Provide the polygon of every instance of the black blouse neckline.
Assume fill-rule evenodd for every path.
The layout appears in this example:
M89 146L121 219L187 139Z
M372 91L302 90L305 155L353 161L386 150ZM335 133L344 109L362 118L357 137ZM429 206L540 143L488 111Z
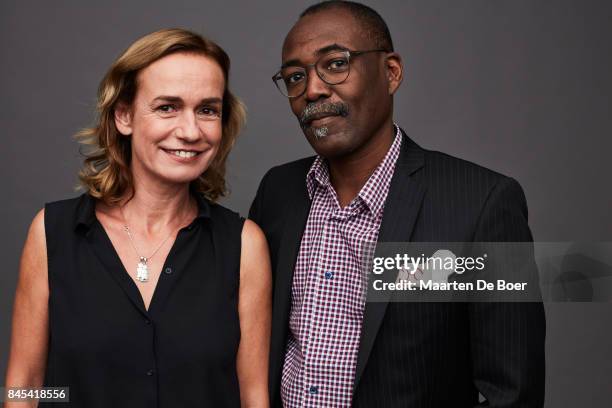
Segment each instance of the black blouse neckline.
M89 230L96 220L95 210L95 206L97 199L87 193L83 193L79 198L77 210L74 227L76 231L81 226ZM204 198L202 194L192 192L191 194L196 200L198 207L198 213L194 219L190 226L199 220L210 218L210 203Z

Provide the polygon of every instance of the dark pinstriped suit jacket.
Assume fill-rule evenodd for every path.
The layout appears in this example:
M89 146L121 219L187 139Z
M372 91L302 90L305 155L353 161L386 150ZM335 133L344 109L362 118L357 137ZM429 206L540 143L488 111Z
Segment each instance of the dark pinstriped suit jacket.
M542 303L422 303L368 302L365 309L357 366L353 404L358 407L441 407L458 408L478 406L478 391L487 398L489 407L542 407L544 398L544 356L545 320ZM386 203L378 240L382 242L512 242L533 241L527 222L527 207L522 189L515 180L468 162L437 152L422 149L405 135ZM280 379L288 330L292 276L310 205L304 180L314 158L308 158L273 168L264 176L250 211L250 217L261 226L269 242L273 271L274 290L270 366L270 387L272 406L280 407Z

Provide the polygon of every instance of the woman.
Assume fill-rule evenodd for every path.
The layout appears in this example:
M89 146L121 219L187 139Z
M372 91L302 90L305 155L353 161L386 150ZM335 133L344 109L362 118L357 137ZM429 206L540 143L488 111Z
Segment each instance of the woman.
M225 161L246 116L242 104L228 90L229 57L217 44L180 28L154 32L136 41L113 64L100 85L98 97L99 120L95 127L82 131L80 137L90 148L79 178L87 193L77 198L48 204L34 217L23 252L13 318L13 330L6 387L69 386L70 407L182 407L267 406L267 364L270 322L270 266L265 238L258 226L213 202L225 193Z

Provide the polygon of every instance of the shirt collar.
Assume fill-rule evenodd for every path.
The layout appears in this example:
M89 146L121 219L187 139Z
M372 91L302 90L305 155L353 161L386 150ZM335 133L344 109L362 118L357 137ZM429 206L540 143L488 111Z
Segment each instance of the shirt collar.
M87 193L81 194L77 208L76 220L74 226L75 229L82 227L89 229L96 219L95 214L95 207L96 199ZM202 220L210 217L210 204L206 198L201 194L193 191L192 194L196 200L198 207L198 212L191 226L198 220Z
M74 227L76 229L82 226L87 229L89 229L95 220L95 199L90 194L85 193L80 196L79 201L77 205L77 211L75 223Z
M196 192L191 194L195 197L198 207L198 213L196 216L194 221L200 219L210 218L210 212L211 214L210 205L209 201L200 193Z
M366 205L372 214L376 215L382 210L392 175L394 171L395 165L399 156L402 139L402 133L398 125L394 123L395 133L395 138L390 148L383 159L357 195ZM322 187L334 190L331 185L328 166L326 160L320 156L317 155L306 176L306 186L310 200L313 199L317 187Z

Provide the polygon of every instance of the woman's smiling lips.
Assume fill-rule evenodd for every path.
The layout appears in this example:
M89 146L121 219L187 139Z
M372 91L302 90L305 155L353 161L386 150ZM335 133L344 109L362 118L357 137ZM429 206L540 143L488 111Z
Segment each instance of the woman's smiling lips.
M203 152L195 150L169 149L162 148L163 151L168 154L171 158L180 162L185 163L193 161Z

